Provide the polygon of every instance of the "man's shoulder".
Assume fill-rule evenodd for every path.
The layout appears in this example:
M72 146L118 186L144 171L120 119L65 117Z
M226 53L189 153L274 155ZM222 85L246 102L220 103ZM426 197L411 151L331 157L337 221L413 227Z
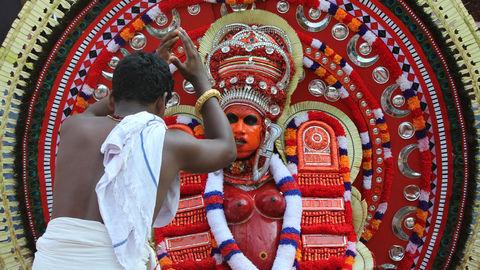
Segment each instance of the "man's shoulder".
M91 116L87 115L78 114L69 117L63 122L61 128L62 132L69 131L69 130L77 132L87 132L93 129L100 129L98 128L104 129L106 124L110 122L104 117Z

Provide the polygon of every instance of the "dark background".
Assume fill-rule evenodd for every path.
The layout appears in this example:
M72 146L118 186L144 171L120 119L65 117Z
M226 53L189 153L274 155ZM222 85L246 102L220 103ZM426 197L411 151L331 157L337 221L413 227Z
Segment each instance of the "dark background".
M10 28L12 23L19 12L23 4L27 0L0 0L0 45L4 40L6 35ZM480 26L480 0L463 0L466 7L472 15L477 22L477 26Z

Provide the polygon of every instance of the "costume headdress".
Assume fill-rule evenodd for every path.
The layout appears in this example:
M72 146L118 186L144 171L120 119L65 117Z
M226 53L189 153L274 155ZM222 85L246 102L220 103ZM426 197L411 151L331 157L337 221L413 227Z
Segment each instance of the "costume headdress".
M298 79L296 73L299 65L294 60L293 56L297 54L298 48L293 49L291 38L285 31L269 22L264 23L246 20L242 23L221 24L210 37L208 44L201 47L206 57L206 63L209 74L215 82L215 87L222 91L221 107L225 109L232 105L239 104L254 108L264 117L271 120L276 120L283 112L289 98L289 94L295 89Z

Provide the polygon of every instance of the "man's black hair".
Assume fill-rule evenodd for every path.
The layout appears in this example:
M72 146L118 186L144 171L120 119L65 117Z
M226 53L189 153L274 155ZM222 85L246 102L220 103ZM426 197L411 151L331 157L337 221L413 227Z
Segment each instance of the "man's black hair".
M158 98L163 96L167 91L167 101L171 96L174 82L167 63L162 59L153 53L141 52L135 52L125 57L120 61L115 69L112 82L113 89L111 94L116 102L123 100L126 101L137 101L145 105L155 102Z

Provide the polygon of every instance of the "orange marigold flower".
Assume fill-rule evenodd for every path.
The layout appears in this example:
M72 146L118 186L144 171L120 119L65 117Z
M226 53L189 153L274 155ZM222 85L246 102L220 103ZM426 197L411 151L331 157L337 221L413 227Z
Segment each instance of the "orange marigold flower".
M327 84L331 85L335 84L338 80L332 75L328 75L330 76L327 76L325 80Z
M372 169L372 163L371 161L367 161L362 163L362 167L364 170L368 170Z
M121 31L120 36L126 41L128 41L132 39L135 33L132 32L131 33L129 28L123 28L125 29Z
M416 130L420 130L425 128L425 121L423 117L417 117L413 118L413 124Z
M420 108L420 102L417 96L412 96L414 97L409 98L407 101L408 108L412 111L418 108Z
M375 219L371 221L371 224L372 228L377 229L379 228L381 221L377 219Z
M339 65L342 59L342 57L340 55L336 54L335 55L333 59L334 62L338 65Z
M369 229L365 230L363 234L362 235L363 238L368 241L369 240L372 238L372 234L371 230L367 230Z
M285 150L286 154L290 156L296 155L297 153L296 154L297 150L297 147L295 146L287 146Z
M381 136L382 142L385 142L390 141L390 135L387 133L382 133Z
M134 25L135 30L139 31L142 30L145 25L143 21L139 18L137 19L133 22L133 27Z
M343 21L347 15L347 12L344 10L339 8L336 13L334 17L336 19L341 22L343 22Z
M315 70L315 74L322 78L324 77L326 73L326 69L325 69L321 67L319 67L319 68Z
M354 257L350 256L348 256L345 261L345 263L349 265L353 265L355 260L354 261Z
M428 212L424 211L420 209L417 209L416 214L417 218L418 218L424 221L426 220L428 216Z
M89 105L88 101L86 101L83 97L79 96L77 96L76 105L81 108L86 109Z
M296 140L296 130L291 128L287 128L285 132L285 140Z
M417 233L419 237L422 237L424 232L424 227L418 224L415 224L412 230Z
M333 55L335 53L334 50L329 47L326 47L325 52L326 55L329 56Z
M349 159L347 155L341 155L340 158L340 166L343 167L349 167Z
M364 159L365 158L371 157L372 153L372 150L370 149L366 149L365 151L364 149L362 155Z
M356 33L357 32L359 31L359 27L360 27L362 23L357 19L355 18L353 18L351 22L348 25L349 29Z

